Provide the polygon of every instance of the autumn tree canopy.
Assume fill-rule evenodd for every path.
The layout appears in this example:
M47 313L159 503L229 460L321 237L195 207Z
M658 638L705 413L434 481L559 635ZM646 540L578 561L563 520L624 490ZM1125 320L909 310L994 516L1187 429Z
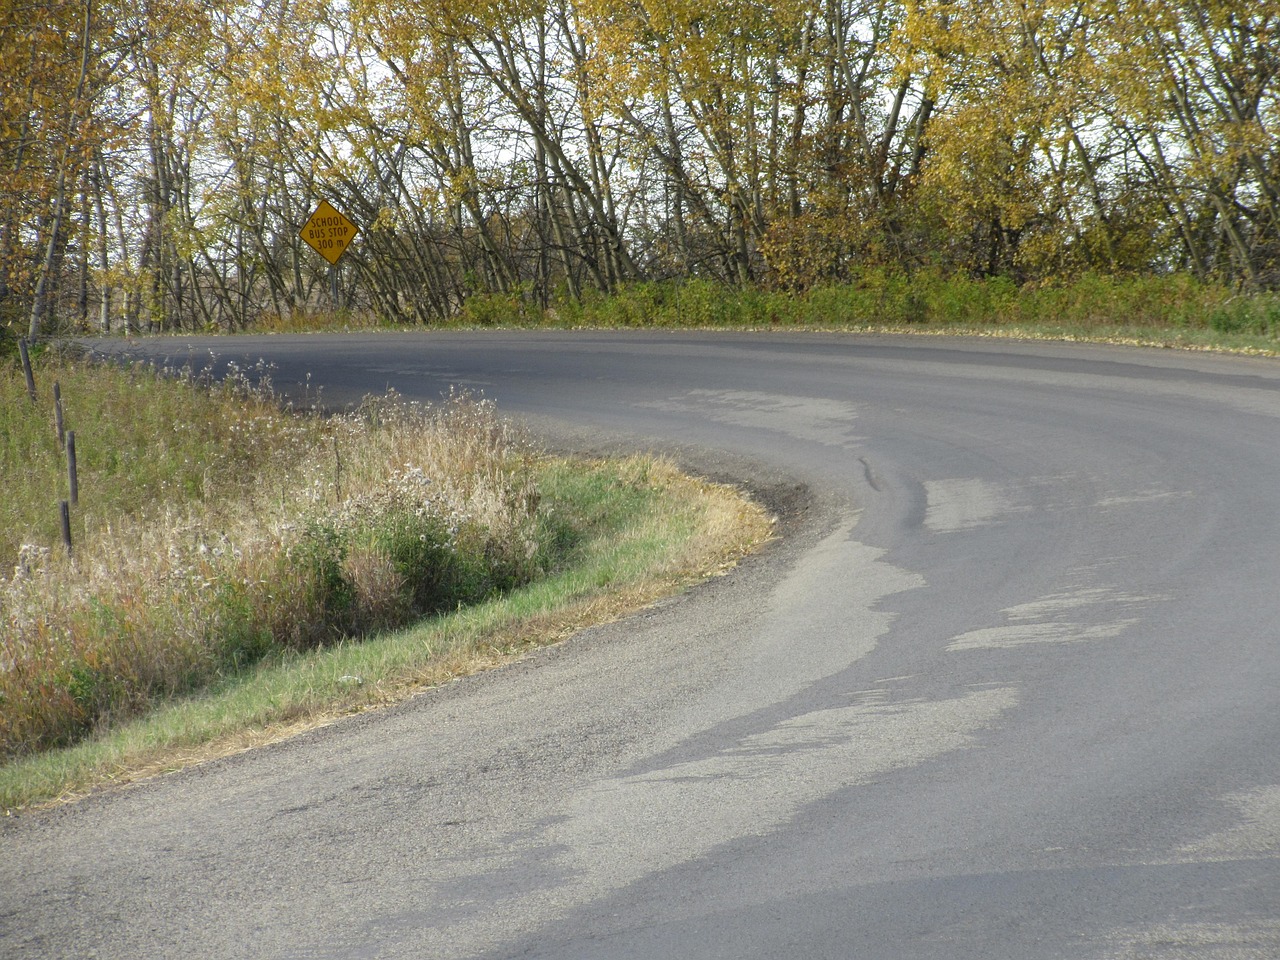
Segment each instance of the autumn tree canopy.
M183 0L0 0L0 322L16 333L70 326L239 327L262 315L323 307L331 295L326 265L297 235L318 200L327 198L363 228L340 268L343 303L426 324L482 293L541 303L646 279L701 277L798 289L845 280L867 266L1005 276L1018 283L1066 280L1083 273L1183 272L1248 289L1280 288L1280 0L721 0L400 0L247 0L219 5Z

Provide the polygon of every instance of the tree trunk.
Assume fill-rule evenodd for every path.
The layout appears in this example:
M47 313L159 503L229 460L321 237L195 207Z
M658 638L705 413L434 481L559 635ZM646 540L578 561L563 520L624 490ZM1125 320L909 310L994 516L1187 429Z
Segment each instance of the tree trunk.
M88 70L91 46L90 33L93 23L93 0L84 0L84 15L79 75L69 114L66 136L62 149L54 194L53 215L46 247L34 294L27 340L34 343L41 335L47 307L46 301L58 247L64 214L68 170L71 160L71 146L79 132L79 117Z

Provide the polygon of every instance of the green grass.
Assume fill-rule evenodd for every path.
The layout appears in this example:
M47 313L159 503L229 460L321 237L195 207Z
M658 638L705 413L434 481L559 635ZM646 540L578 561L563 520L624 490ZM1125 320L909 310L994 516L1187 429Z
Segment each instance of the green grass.
M794 293L747 288L729 288L706 281L636 285L611 296L556 306L540 319L545 323L568 326L852 330L928 333L957 333L1078 340L1120 341L1269 353L1280 350L1280 294L1245 295L1184 276L1115 278L1089 275L1062 286L1019 287L1005 278L976 279L919 272L908 274L868 269L855 282Z
M57 500L69 496L65 462L54 427L53 385L60 382L66 429L75 431L82 508L74 513L73 537L78 543L98 532L103 524L121 517L159 517L178 504L193 500L238 499L247 483L287 455L302 429L297 421L282 417L269 394L248 390L243 380L231 380L213 389L188 377L163 381L145 367L121 370L48 354L36 359L37 402L30 402L16 359L0 357L0 473L6 494L0 501L0 562L11 568L22 542L49 544L61 542Z
M652 459L587 463L542 457L485 403L461 397L442 408L419 409L390 398L368 403L356 417L326 418L282 414L261 392L167 380L147 371L116 371L45 357L37 371L46 384L56 373L79 409L113 409L101 424L122 450L89 474L89 491L110 480L134 490L147 478L149 498L97 505L94 521L79 520L75 555L64 557L40 518L21 524L56 498L61 455L37 435L49 429L48 418L22 395L4 423L6 454L0 461L0 481L33 472L12 512L5 565L25 568L0 581L0 725L6 761L0 769L0 805L11 810L259 743L336 716L395 701L416 689L485 668L533 645L556 641L578 627L620 614L713 571L768 535L766 518L731 491L695 481ZM200 456L208 459L199 484L179 484L171 478ZM257 439L236 459L224 450L247 430ZM210 437L205 447L171 442L171 434ZM0 368L6 390L21 374ZM157 419L148 404L164 409L172 419ZM216 426L179 422L215 417Z
M589 292L581 301L562 300L543 306L516 295L474 294L444 326L456 328L667 328L842 331L969 335L1145 344L1166 347L1265 354L1280 353L1280 293L1243 293L1184 274L1117 277L1089 274L1065 283L1020 286L1005 277L976 278L919 270L910 273L867 267L849 282L796 292L732 286L701 279L630 284L608 296ZM386 329L380 319L347 314L294 316L289 329Z

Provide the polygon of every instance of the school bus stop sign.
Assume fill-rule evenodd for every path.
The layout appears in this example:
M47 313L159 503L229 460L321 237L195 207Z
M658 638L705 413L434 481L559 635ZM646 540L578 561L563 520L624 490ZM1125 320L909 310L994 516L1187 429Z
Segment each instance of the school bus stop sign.
M358 232L358 227L337 210L326 200L322 200L300 232L302 239L328 261L331 265L335 265Z

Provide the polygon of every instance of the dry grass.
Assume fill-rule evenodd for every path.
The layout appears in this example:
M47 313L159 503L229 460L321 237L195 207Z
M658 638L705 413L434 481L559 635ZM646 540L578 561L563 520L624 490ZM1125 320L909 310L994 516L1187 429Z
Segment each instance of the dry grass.
M158 497L156 503L102 512L80 525L74 554L26 539L11 554L8 577L0 580L0 757L15 757L66 744L147 710L156 702L200 688L283 651L310 649L480 599L530 580L555 559L540 542L552 533L538 514L530 451L488 403L461 396L440 408L417 408L386 398L369 402L353 416L330 419L290 416L269 405L261 395L227 393L200 488L193 496ZM164 432L136 437L132 448L117 451L117 459L153 465L169 457L169 435L202 429L178 419ZM192 387L134 373L122 375L150 395L191 394ZM4 476L26 473L29 489L48 491L52 478L31 478L33 461L5 458ZM72 395L90 390L69 366L57 371ZM243 459L226 458L228 443L245 448ZM34 413L26 431L43 429L42 417ZM90 380L113 376L94 368ZM41 536L38 522L22 534Z
M177 699L148 716L69 748L0 766L0 807L13 809L45 802L71 800L99 786L123 784L277 741L354 713L394 704L422 690L506 663L534 648L560 642L586 626L614 620L700 580L722 573L772 536L772 518L734 489L685 476L668 463L642 457L621 461L583 462L547 459L537 462L536 477L550 509L566 516L583 536L573 550L572 562L537 581L480 604L398 630L262 663L198 696Z
M429 409L382 397L344 419L290 415L243 382L216 388L136 370L123 372L44 360L43 377L56 373L78 412L96 406L115 446L113 458L90 458L86 489L145 490L141 498L97 497L77 517L75 555L51 547L39 521L13 531L0 584L0 804L10 810L252 747L483 669L627 612L725 568L769 536L770 518L734 490L692 479L652 457L590 463L543 458L487 403L463 396ZM30 500L5 504L11 518L57 497L61 455L42 438L48 418L23 398L0 421L0 482L21 478ZM0 370L0 390L10 389L14 370Z

